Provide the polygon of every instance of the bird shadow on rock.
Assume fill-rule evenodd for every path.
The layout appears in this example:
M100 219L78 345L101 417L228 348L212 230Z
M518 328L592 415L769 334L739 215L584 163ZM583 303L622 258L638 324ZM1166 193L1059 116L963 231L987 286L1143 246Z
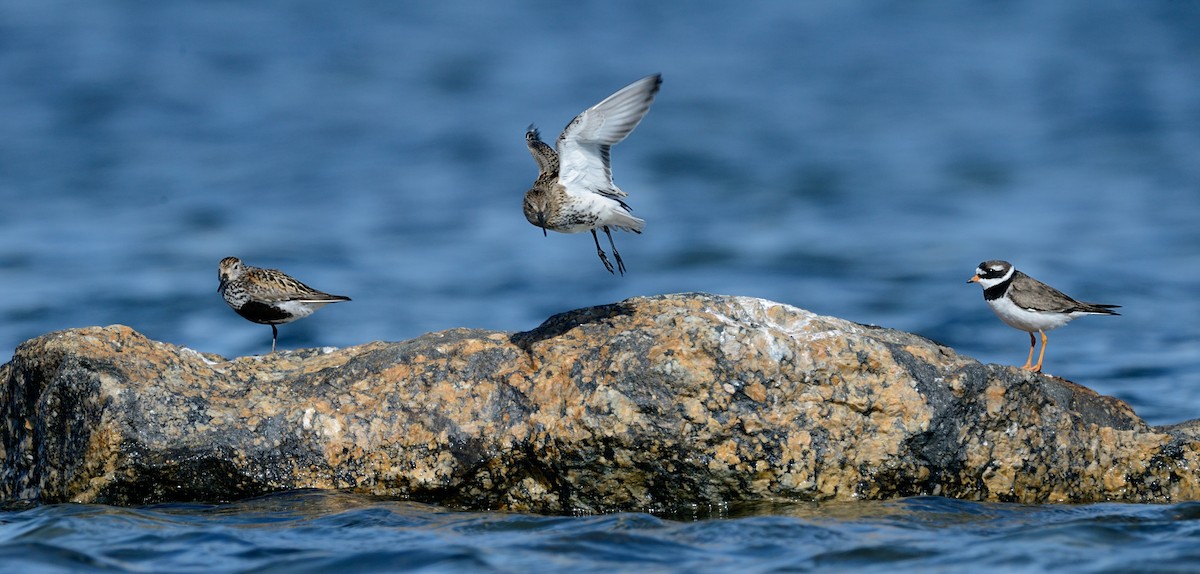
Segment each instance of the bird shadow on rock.
M627 303L622 302L574 310L554 315L532 330L514 333L509 338L510 342L527 353L532 353L532 347L536 344L546 340L556 338L578 327L611 319L615 317L632 315L635 311L634 306Z

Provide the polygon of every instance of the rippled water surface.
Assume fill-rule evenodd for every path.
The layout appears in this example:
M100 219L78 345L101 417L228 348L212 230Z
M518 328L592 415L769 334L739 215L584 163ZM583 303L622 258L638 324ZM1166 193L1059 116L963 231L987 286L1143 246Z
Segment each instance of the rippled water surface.
M0 515L0 569L15 572L428 572L451 571L490 572L952 572L956 571L1193 572L1200 557L1200 504L1152 505L1029 506L972 503L932 497L880 502L778 505L718 509L699 515L693 509L665 517L631 513L575 518L453 511L415 503L382 501L334 493L296 492L226 505L167 505L136 509L72 505L48 506Z
M233 254L253 265L281 268L315 287L354 298L280 329L282 348L392 341L461 325L516 332L534 327L552 313L641 295L693 291L759 296L828 314L923 334L986 362L1021 363L1028 338L998 322L966 279L982 259L1001 258L1083 300L1123 305L1121 317L1088 317L1052 334L1045 370L1126 400L1153 425L1200 417L1200 5L1187 2L688 2L187 2L0 1L0 351L53 329L122 323L156 339L228 356L264 353L270 329L241 320L216 295L216 261ZM1019 571L1075 566L1097 571L1194 564L1194 507L1006 507L923 499L883 504L752 509L727 520L681 521L635 515L567 519L477 514L337 497L295 496L221 507L169 507L135 510L69 506L0 513L3 558L52 570L204 571L216 555L225 570L518 569L550 565L577 571L643 570L950 569L964 561ZM664 87L645 122L613 152L614 173L647 232L615 236L630 272L623 279L604 272L586 234L544 236L520 216L520 198L537 173L522 138L531 121L552 138L576 113L639 76L662 72Z

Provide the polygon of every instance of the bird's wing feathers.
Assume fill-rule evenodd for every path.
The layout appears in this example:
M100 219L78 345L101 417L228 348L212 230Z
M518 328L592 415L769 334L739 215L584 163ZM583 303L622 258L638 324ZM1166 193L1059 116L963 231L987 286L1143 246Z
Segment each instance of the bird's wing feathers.
M557 174L559 161L558 156L555 150L541 140L539 132L535 126L531 125L527 130L526 137L527 145L532 156L538 165L540 172L539 176L544 176L550 174Z
M556 143L559 163L559 181L571 192L587 191L615 198L627 195L613 184L610 161L610 148L627 137L645 116L661 84L661 76L656 74L641 79L623 88L575 117L561 134Z
M1119 307L1112 305L1101 305L1081 302L1048 285L1017 271L1015 278L1024 280L1014 280L1009 289L1008 293L1013 303L1022 308L1063 313L1071 313L1078 312L1085 313L1116 314L1108 309Z
M1022 308L1045 311L1054 311L1061 312L1078 304L1073 299L1060 291L1016 270L1007 294L1014 304Z
M248 279L247 288L255 299L270 303L290 301L315 302L333 302L350 300L346 297L327 293L312 288L280 271L273 269L252 268L247 270Z

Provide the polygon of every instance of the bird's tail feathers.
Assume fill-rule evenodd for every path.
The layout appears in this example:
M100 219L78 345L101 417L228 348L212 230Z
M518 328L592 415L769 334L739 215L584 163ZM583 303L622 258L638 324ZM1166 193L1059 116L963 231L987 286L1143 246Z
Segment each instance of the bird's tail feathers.
M606 222L607 226L629 231L640 234L644 228L645 224L644 220L633 216L627 212L620 210L613 210L611 219Z
M1085 303L1076 308L1076 312L1081 312L1095 314L1119 315L1121 314L1111 310L1122 306L1118 305L1100 304Z

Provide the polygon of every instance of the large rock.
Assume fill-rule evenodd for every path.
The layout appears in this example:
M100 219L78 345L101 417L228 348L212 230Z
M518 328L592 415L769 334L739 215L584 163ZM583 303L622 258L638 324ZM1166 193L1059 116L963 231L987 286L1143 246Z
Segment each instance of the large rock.
M24 343L0 373L0 498L5 500L70 501L136 504L175 500L223 500L301 487L340 488L467 507L548 512L591 512L741 501L876 499L921 494L1016 502L1169 501L1200 498L1200 424L1149 428L1125 403L1057 378L977 362L918 336L817 315L789 306L751 298L687 294L644 298L556 315L533 331L515 334L458 329L397 343L376 342L346 349L313 349L230 360L148 339L124 326L55 332Z

